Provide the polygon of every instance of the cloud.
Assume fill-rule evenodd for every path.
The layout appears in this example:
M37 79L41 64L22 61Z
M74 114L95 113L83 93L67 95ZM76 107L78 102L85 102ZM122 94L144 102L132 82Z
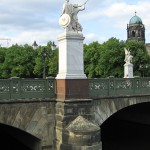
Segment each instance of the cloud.
M60 33L64 30L59 26L58 21L61 11L64 0L42 0L44 1L38 0L1 0L0 7L0 35L2 38L5 37L12 38L11 43L19 43L17 44L29 43L31 44L35 40L41 44L46 44L47 41L52 40L56 41ZM98 0L89 0L86 5L85 11L80 12L78 16L79 16L79 22L82 24L85 37L86 37L85 42L99 41L102 42L108 39L108 38L116 36L117 38L124 39L126 38L126 26L129 22L130 18L134 15L134 11L136 10L139 17L141 17L146 28L146 36L150 38L150 14L149 12L150 8L150 4L149 0L104 0L106 1L101 0L97 1ZM82 4L86 0L70 0L70 3L77 3Z
M10 44L14 44L19 43L20 45L27 44L32 45L34 41L36 41L38 45L46 45L48 41L55 41L57 44L56 38L57 40L57 34L58 36L61 32L61 30L54 30L50 31L35 31L31 32L30 30L30 32L26 31L21 33L22 34L16 34L13 38L13 39Z
M38 40L42 43L43 43L53 38L57 39L55 35L60 29L58 23L59 13L55 10L58 10L58 5L61 5L61 0L56 1L54 0L42 0L44 1L36 0L31 0L33 1L28 0L24 1L25 0L1 0L0 7L0 32L1 38L5 37L12 38L11 43L17 43L21 44L26 43L31 43L32 40Z
M107 40L106 37L101 37L93 33L88 33L90 34L85 34L86 40L85 38L85 43L90 43L94 41L99 41L97 42L102 43Z

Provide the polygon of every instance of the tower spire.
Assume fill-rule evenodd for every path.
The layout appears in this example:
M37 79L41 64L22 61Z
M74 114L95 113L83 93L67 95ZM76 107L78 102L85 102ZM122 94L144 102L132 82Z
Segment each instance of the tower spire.
M135 9L135 17L137 13Z

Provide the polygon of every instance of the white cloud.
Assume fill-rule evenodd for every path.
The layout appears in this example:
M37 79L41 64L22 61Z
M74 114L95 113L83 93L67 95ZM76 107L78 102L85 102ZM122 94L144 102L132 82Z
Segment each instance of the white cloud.
M35 39L38 43L45 44L47 41L52 40L56 41L58 36L63 30L59 25L58 21L60 14L62 8L63 0L42 0L44 1L38 0L1 0L0 7L0 37L7 37L12 39L10 43L16 43L20 44L33 42ZM134 14L135 9L137 11L137 15L142 18L144 25L145 23L146 31L147 41L150 41L149 36L150 38L150 14L149 12L150 8L150 4L149 0L135 0L131 1L127 0L108 0L104 1L100 0L99 1L95 0L89 0L86 6L86 10L79 13L79 19L84 29L85 38L86 36L85 42L89 42L96 41L102 42L106 40L111 37L115 36L120 39L124 39L126 36L126 26L130 19ZM70 3L77 3L82 4L86 0L70 0Z
M85 38L85 43L90 43L94 41L99 41L97 42L102 43L107 40L106 37L101 37L93 33L88 33L90 34L85 34L86 40Z

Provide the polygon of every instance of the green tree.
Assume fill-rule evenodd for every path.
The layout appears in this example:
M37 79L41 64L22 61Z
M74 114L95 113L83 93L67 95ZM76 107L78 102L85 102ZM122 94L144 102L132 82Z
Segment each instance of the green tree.
M100 52L102 47L100 46L102 45L97 42L92 42L94 43L91 43L88 45L85 44L84 47L84 66L85 72L89 78L95 78L99 76L99 68L98 64L100 57Z
M125 61L124 63L125 55L124 48L129 48L133 57L134 72L134 76L150 76L150 56L147 51L145 45L145 43L138 41L121 41L118 39L114 38L110 38L110 39L102 44L97 43L99 42L94 42L88 45L84 45L84 58L85 68L85 72L89 78L95 78L99 77L104 78L109 76L120 77L122 78L124 75L124 67Z
M6 50L5 59L2 66L2 72L1 77L3 78L7 78L16 76L17 77L21 77L25 78L28 77L32 77L34 76L33 72L34 64L34 51L32 47L28 45L20 46L17 45L17 44L12 46L7 49Z
M116 77L122 77L123 75L124 56L124 47L125 43L123 41L119 41L119 39L114 38L110 38L109 40L104 43L103 44L103 48L101 52L101 56L99 62L99 64L98 64L100 68L101 72L100 76L101 75L103 77L113 76Z
M43 77L45 73L46 78L48 76L56 76L56 75L58 71L58 49L57 49L53 51L51 48L52 42L48 42L47 45L48 46L40 46L37 50L37 56L35 60L35 63L34 72L37 76L38 77Z
M6 53L6 48L0 47L0 79L2 77L3 71L4 70L2 70L5 59Z
M145 43L140 41L132 40L126 42L126 47L129 48L130 51L132 56L133 56L133 62L132 60L134 67L134 76L150 76L150 56L147 51L146 48Z
M102 44L97 43L99 42L94 42L88 45L84 45L84 54L85 72L88 76L90 78L95 78L112 76L119 77L123 76L124 55L124 47L125 43L122 41L117 40L119 39L114 38L110 38L109 40Z
M48 71L48 75L51 76L56 77L56 76L58 73L58 49L57 49L53 51L52 51L50 56L50 60L48 65L49 67Z

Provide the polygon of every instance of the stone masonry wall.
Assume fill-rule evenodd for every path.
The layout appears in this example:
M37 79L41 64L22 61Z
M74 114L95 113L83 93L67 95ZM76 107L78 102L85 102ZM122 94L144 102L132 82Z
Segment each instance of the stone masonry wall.
M0 123L1 123L12 126L27 132L31 134L40 139L41 139L41 144L44 150L49 150L53 149L55 136L55 102L51 102L35 101L33 102L29 101L25 101L19 100L21 101L15 101L15 102L11 100L12 101L1 101L0 104Z
M124 108L135 104L147 102L150 102L150 96L146 96L145 94L145 96L129 97L120 97L112 98L114 97L110 98L104 98L97 100L93 100L93 109L95 116L95 120L96 124L100 125L99 126L107 119L112 115L118 111Z

